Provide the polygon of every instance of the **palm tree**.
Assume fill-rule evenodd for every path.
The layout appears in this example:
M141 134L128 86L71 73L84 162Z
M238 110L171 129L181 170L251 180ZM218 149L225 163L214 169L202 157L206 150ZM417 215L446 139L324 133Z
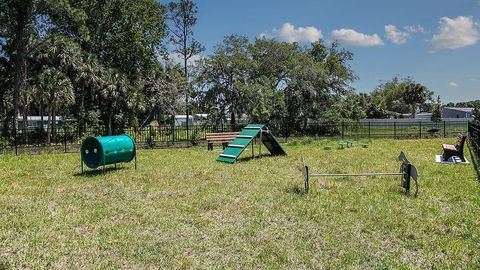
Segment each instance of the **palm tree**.
M432 94L426 87L418 83L409 83L405 86L405 90L403 94L403 98L405 102L406 103L410 105L411 105L412 113L412 118L415 118L416 111L416 107L418 103L424 103Z
M79 107L79 118L78 124L80 128L85 124L86 120L85 113L86 108L85 105L85 99L90 96L90 97L96 95L100 90L103 84L103 81L101 76L101 71L102 67L91 54L90 54L85 57L84 61L77 70L75 78L75 83L79 88L76 95L80 102Z
M108 124L108 134L111 135L112 133L112 129L113 117L115 112L122 108L123 102L125 101L125 97L128 87L128 82L126 78L121 74L112 69L107 69L103 75L104 84L100 91L102 99L106 101L107 118Z
M67 106L72 105L75 101L75 97L72 84L69 78L65 74L58 70L54 68L48 68L39 75L40 91L44 91L47 103L48 116L47 125L47 141L50 145L52 135L55 134L56 118L57 110L63 106Z

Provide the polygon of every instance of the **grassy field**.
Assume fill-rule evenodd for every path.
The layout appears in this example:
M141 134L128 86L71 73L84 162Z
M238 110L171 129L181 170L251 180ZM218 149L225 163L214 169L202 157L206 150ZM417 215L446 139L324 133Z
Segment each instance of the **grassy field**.
M205 151L203 147L183 149L145 150L138 152L138 171L133 170L133 164L125 164L103 175L93 172L80 176L79 154L66 154L35 156L0 156L0 268L45 269L95 269L118 268L141 269L174 268L211 268L278 269L399 268L480 269L480 186L472 165L439 165L433 162L435 155L441 152L441 144L445 139L411 141L374 140L368 149L358 147L328 151L323 150L324 141L295 141L283 146L289 155L285 157L264 157L252 160L247 157L234 165L215 162L218 153ZM420 189L418 199L404 195L398 185L398 178L386 177L363 179L323 179L320 185L313 181L310 194L304 194L299 158L302 154L314 172L398 171L399 162L395 159L403 149L420 171Z

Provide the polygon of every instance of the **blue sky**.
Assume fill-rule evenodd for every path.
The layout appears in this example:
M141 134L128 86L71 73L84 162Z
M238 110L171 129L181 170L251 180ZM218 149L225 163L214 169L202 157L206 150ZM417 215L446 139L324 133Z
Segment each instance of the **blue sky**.
M422 83L441 96L443 102L480 99L480 0L406 0L402 1L358 0L328 0L322 1L306 0L302 1L256 0L227 1L215 0L198 0L197 4L199 10L198 23L195 29L195 36L206 48L205 54L210 54L214 46L222 41L224 36L231 34L245 35L252 40L262 35L285 41L298 41L306 44L311 40L321 37L325 40L336 39L355 54L352 66L360 79L352 85L360 92L369 92L382 80L389 80L393 75L410 76Z

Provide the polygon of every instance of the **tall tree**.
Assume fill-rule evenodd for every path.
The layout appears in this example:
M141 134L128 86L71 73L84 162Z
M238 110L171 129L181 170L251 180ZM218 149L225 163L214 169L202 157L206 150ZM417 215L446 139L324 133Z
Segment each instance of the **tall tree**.
M176 54L180 55L183 61L184 73L185 79L189 82L188 66L188 62L191 58L200 53L204 50L203 46L194 38L193 29L197 21L197 16L198 10L196 4L190 0L181 0L178 2L172 2L168 4L169 16L169 27L170 41L174 47L173 52ZM191 94L188 87L185 94L186 112L186 117L187 138L189 131L189 97Z
M56 122L56 118L58 109L62 107L68 106L74 103L75 97L72 84L69 78L65 74L58 70L54 68L48 68L39 75L40 88L46 92L45 98L46 97L48 111L47 132L47 142L50 143L51 141L51 137L55 134Z
M412 118L415 118L417 106L417 104L422 103L423 103L432 96L433 93L429 91L426 87L418 83L407 83L409 84L404 84L404 88L403 99L405 102L411 106L411 114Z
M45 39L43 37L45 33L54 32L60 33L81 39L82 38L87 38L88 34L85 30L84 25L84 15L81 11L70 5L71 1L26 0L6 0L2 2L0 17L1 24L0 29L1 38L4 43L2 46L2 51L15 70L14 74L13 97L13 126L16 131L18 127L17 117L19 113L19 100L26 86L28 66L27 65L27 59Z
M230 124L235 126L237 115L241 113L246 106L248 93L244 90L248 90L245 86L247 82L251 65L249 61L249 45L247 37L235 35L224 37L223 43L215 47L213 55L204 60L202 70L198 78L202 86L207 88L204 94L204 100L208 103L207 111L215 110L219 112L219 117L223 120L227 112L230 114Z

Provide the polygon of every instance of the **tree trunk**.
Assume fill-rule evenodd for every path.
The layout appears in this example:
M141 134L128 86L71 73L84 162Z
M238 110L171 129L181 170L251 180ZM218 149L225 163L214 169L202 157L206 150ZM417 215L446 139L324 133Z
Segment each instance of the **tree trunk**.
M185 79L187 83L186 97L186 125L187 143L189 140L189 99L188 86L189 88L188 79L187 59L187 55L185 53L184 56L184 71ZM186 52L186 37L184 40L184 52Z
M56 132L56 109L55 102L53 102L52 105L52 126L51 124L52 131L52 135L53 141L55 144Z
M230 117L231 117L230 122L231 128L235 128L236 123L235 114L234 110L232 109L231 108L230 113L231 114Z
M413 104L412 107L412 114L411 115L412 119L414 119L416 115L416 104Z
M44 108L43 95L40 99L39 113L40 115L40 128L41 140L43 144L44 142L44 130L43 126L44 120Z
M5 127L6 125L6 119L9 119L5 116L7 116L7 113L5 109L4 96L4 92L6 92L2 89L0 89L0 115L1 119L0 120L2 128L2 131L6 131Z
M24 129L28 128L28 98L26 92L27 91L24 91L23 95L23 106L22 110L23 118L23 127Z
M29 15L29 10L32 4L32 0L23 0L17 2L16 11L17 11L15 33L15 51L16 53L14 63L15 61L15 79L13 101L14 112L13 123L13 127L15 131L18 129L18 119L17 119L19 112L19 99L21 91L22 85L24 85L25 80L24 67L26 64L25 60L26 48L25 33L25 29L27 25Z

